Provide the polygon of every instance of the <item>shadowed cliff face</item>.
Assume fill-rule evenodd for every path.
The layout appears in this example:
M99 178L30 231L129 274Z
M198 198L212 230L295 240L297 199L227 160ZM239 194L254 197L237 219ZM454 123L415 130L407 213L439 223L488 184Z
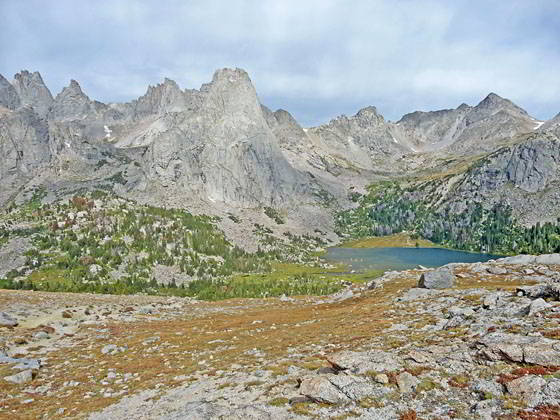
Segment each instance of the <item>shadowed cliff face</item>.
M50 163L52 158L50 149L47 122L39 117L30 107L22 107L13 112L0 107L0 203L10 198L20 185L32 178L36 171Z
M103 185L131 198L141 198L156 205L164 204L188 208L198 202L201 213L218 207L221 211L268 206L284 209L306 225L320 219L327 227L333 210L351 205L349 196L374 181L408 176L413 178L423 171L443 172L442 159L470 162L477 156L482 158L478 171L461 172L463 189L454 188L446 194L449 201L476 199L509 201L521 209L527 206L529 195L548 190L558 179L558 117L544 124L535 120L509 100L492 93L474 107L463 104L456 109L408 114L396 123L386 121L374 107L366 107L352 117L341 116L322 126L305 129L285 110L272 111L262 105L247 73L239 69L223 69L216 72L212 80L199 89L183 90L170 78L148 88L145 95L128 103L104 104L89 98L74 79L54 99L38 73L19 72L12 83L0 76L0 105L3 130L0 145L3 151L0 166L3 179L0 195L3 203L35 176L55 190L63 183L66 190ZM314 211L306 218L298 211L305 207ZM546 216L548 211L543 206L538 217ZM501 198L490 191L501 190ZM452 196L453 191L461 191L460 195Z
M49 112L53 99L51 93L44 83L42 77L38 72L30 73L25 70L15 75L13 84L22 105L27 105L32 106L35 112L41 117L46 117Z

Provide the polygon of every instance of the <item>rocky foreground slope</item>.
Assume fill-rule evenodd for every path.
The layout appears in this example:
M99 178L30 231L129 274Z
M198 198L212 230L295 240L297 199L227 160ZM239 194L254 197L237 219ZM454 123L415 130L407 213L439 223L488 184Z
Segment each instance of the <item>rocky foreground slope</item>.
M356 286L330 297L235 300L213 303L185 299L138 296L128 297L12 291L1 291L0 418L181 419L293 419L316 418L411 419L429 418L450 419L551 419L560 418L560 254L536 257L523 255L486 263L450 265L437 270L415 270L388 273L364 286Z

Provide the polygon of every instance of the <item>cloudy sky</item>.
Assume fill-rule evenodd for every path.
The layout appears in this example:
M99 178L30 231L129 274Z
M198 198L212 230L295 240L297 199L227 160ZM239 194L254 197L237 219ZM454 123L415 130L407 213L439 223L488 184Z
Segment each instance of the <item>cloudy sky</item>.
M560 0L275 0L224 0L220 1L156 0L37 1L0 0L0 73L9 79L21 69L39 70L54 95L74 77L91 98L106 102L127 101L144 93L148 84L156 84L165 77L173 78L184 88L196 88L210 80L215 69L223 67L241 67L248 71L263 103L270 107L287 109L304 125L320 124L342 113L349 115L368 105L375 105L386 118L397 121L406 112L455 107L462 103L476 104L491 91L511 99L538 119L548 119L560 112Z

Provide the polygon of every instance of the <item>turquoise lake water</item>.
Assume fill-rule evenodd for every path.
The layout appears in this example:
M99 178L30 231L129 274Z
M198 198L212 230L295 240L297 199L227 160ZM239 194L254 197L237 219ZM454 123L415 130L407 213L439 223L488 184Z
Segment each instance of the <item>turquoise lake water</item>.
M397 247L391 248L335 248L328 248L326 259L333 262L341 262L349 265L351 269L359 271L374 269L385 270L402 270L416 268L420 265L427 267L437 267L454 262L458 263L462 262L466 263L483 262L493 259L500 258L500 256L490 254L466 252L440 248L401 248Z

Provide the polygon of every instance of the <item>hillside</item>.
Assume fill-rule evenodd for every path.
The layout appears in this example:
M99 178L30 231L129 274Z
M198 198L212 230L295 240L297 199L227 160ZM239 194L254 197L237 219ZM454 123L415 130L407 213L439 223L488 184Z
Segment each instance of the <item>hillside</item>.
M48 418L177 419L221 418L238 419L376 418L393 419L430 418L489 418L554 419L560 414L558 333L560 256L518 257L495 262L451 265L441 270L393 272L341 296L232 300L214 303L168 297L89 295L0 290L1 316L0 376L6 379L0 387L0 418L32 419L48 414ZM446 272L447 289L417 288L420 276Z

